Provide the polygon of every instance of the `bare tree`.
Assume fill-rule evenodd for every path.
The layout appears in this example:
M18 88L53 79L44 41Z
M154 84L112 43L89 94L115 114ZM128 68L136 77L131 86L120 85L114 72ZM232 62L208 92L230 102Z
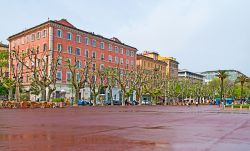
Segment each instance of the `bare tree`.
M136 69L131 71L132 75L132 78L133 76L134 80L132 80L134 89L136 92L136 97L137 95L139 105L143 104L141 99L143 94L143 87L149 82L149 78L148 78L150 74L149 73L147 70L143 69L139 66L137 66Z
M119 65L118 67L114 69L114 73L115 75L114 77L117 82L118 86L121 90L121 94L122 98L121 97L122 102L122 106L125 106L125 101L128 100L128 99L130 95L133 91L133 83L132 81L134 80L132 74L133 76L132 72L127 69L123 69L119 68Z
M15 89L15 97L17 102L20 102L20 90L21 84L23 80L23 64L25 60L24 61L24 57L19 50L19 47L16 52L16 50L10 52L13 52L10 55L10 63L11 67L10 68L12 69L11 73L12 77L10 78L13 78L15 82L14 81Z
M80 90L85 87L86 82L87 84L87 79L89 72L89 66L92 61L92 59L87 59L85 62L85 66L83 69L81 62L82 61L77 60L76 56L73 61L72 63L68 58L66 61L66 66L70 71L71 75L71 79L67 79L70 80L73 87L75 91L74 104L77 105L78 103Z
M60 60L60 51L56 58L51 56L48 51L46 51L40 52L40 50L38 46L37 49L31 48L33 49L28 49L27 52L21 52L21 55L18 50L18 52L14 50L12 51L14 55L14 58L23 65L21 66L26 68L25 70L30 76L31 82L33 82L33 84L37 84L40 87L42 96L41 99L43 101L50 101L51 94L56 90L56 80L57 82L56 75L57 71L59 62ZM46 95L46 89L48 89L48 94L46 98Z
M104 82L106 83L104 83L106 86L109 92L109 97L107 97L111 99L110 101L112 102L110 102L113 107L114 103L113 98L113 93L112 89L116 86L117 86L117 83L115 79L115 73L112 71L115 69L111 68L106 68L103 70L104 74L104 79L105 77Z
M88 85L90 89L91 95L91 100L93 101L93 105L94 107L97 103L97 98L98 96L100 101L100 93L103 88L104 90L104 80L105 74L103 70L96 70L94 66L90 71L88 75L88 80L87 78ZM104 102L101 98L101 102L102 106Z

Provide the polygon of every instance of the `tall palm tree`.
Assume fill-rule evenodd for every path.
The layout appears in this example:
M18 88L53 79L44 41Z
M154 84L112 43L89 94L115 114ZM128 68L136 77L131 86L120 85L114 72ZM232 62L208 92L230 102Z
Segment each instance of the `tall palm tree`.
M225 70L219 70L218 69L217 74L216 76L220 79L221 83L221 84L220 88L221 86L220 98L220 102L222 102L223 94L223 84L224 80L228 77L227 71ZM226 105L225 99L223 102L224 105Z
M241 94L240 92L241 105L243 102L243 97L242 99L243 95L243 91L244 85L246 82L249 82L249 78L248 77L244 75L241 75L237 77L236 82L241 84Z

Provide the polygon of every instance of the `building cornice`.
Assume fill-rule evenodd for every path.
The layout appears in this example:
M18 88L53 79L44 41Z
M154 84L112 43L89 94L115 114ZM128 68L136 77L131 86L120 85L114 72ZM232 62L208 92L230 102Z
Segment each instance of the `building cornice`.
M13 39L14 38L21 36L23 34L25 34L33 31L48 25L55 27L58 27L67 29L67 30L81 34L85 34L91 37L95 37L100 39L105 40L111 43L116 43L114 44L125 46L136 50L137 51L138 51L137 48L127 45L128 44L118 42L102 36L94 34L95 33L85 31L74 27L69 26L59 23L55 21L50 20L48 21L43 23L28 29L18 33L11 36L7 39L9 41Z
M144 59L154 62L160 63L166 65L166 66L169 65L165 62L160 60L154 60L153 58L149 57L143 55L137 54L137 60Z

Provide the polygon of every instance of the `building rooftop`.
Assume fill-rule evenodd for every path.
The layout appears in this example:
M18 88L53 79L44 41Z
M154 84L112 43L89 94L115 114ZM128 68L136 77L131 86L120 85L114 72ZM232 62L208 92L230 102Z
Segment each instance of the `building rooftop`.
M131 46L124 43L120 43L122 42L117 38L114 40L112 37L111 39L104 37L100 35L98 35L93 32L88 32L84 30L79 29L74 26L65 19L60 19L62 20L49 20L43 23L36 26L32 27L28 29L13 35L8 38L9 41L13 38L20 35L24 33L32 30L38 27L49 23L53 23L61 25L78 31L88 34L92 35L96 37L104 39L108 41L118 43L116 44L121 44L125 46L129 47L136 50L137 51L138 51L137 48Z
M145 56L142 54L137 54L137 59L139 59L143 58L157 62L163 64L167 65L167 63L163 61L159 60L154 60L153 58L146 56Z
M202 74L189 71L186 69L181 69L183 70L179 70L178 73L185 73L186 72L191 74L200 76L204 77L204 75L202 75Z
M217 70L210 70L212 71L208 71L200 72L200 74L206 74L213 73L217 73L219 71ZM245 75L239 71L231 69L232 70L225 70L223 71L230 72L236 72L240 74Z
M155 51L145 51L141 54L145 55L148 54L154 54L159 55L159 53Z

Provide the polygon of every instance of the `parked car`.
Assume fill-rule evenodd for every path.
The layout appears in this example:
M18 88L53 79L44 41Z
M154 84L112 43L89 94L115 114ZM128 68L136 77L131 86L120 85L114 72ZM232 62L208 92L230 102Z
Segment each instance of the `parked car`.
M116 105L122 105L122 102L118 100L113 100L113 104ZM111 101L110 100L108 101L104 101L104 104L109 105L111 105Z
M142 105L150 105L151 103L151 101L147 100L142 100Z
M82 106L87 105L94 105L92 103L86 100L78 100L78 105L84 105Z
M138 105L140 103L134 100L133 101L129 101L128 104L129 105Z

